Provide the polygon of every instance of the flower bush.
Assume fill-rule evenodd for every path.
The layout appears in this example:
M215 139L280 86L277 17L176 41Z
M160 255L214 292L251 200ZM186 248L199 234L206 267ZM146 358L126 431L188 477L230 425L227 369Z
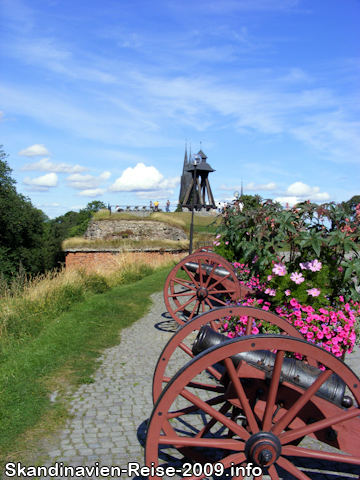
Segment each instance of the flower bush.
M285 210L279 205L268 201L257 209L241 212L234 204L225 210L215 245L215 251L231 260L238 259L233 265L240 282L254 291L238 304L254 306L277 313L298 329L308 341L324 348L339 357L353 350L357 336L360 332L356 319L360 314L360 297L356 289L360 275L359 241L360 231L360 204L356 206L355 214L351 221L346 211L341 205L330 204L319 206L307 202L297 205L291 209ZM223 328L229 337L239 336L245 333L248 318L244 316L225 319ZM252 333L278 333L278 328L265 322L254 323ZM327 227L322 224L325 217L327 221Z
M257 277L253 278L249 277L249 269L246 264L233 263L241 283L253 289L253 293L249 294L245 300L239 301L237 305L258 307L278 314L296 327L308 341L324 348L340 358L347 352L352 353L360 329L356 322L356 317L360 316L360 303L352 300L347 303L341 295L333 306L329 306L329 300L325 293L327 289L313 288L314 284L320 285L326 281L326 269L322 267L321 262L315 261L309 263L303 263L304 274L295 275L286 273L286 265L277 263L273 266L272 275L268 275L268 280L261 284ZM245 335L248 320L247 316L229 317L224 319L223 330L230 338ZM278 327L267 322L253 320L252 334L263 333L280 333Z
M327 278L327 293L331 302L341 294L347 300L360 300L356 288L359 284L360 272L359 240L360 234L360 203L356 208L356 214L350 219L347 210L341 205L329 204L319 205L303 202L288 210L284 209L277 203L267 201L257 209L243 211L237 208L238 201L226 208L222 216L222 222L219 227L215 245L215 251L231 261L247 264L252 277L258 277L261 282L265 281L275 264L286 265L286 271L300 283L304 282L308 275L304 275L304 271L316 272L316 266L310 263L316 260L323 266L322 275ZM300 264L305 265L310 264L311 268L303 268Z

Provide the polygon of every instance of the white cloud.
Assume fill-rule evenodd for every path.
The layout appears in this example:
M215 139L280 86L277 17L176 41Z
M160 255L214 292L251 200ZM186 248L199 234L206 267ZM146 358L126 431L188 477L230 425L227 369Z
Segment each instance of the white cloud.
M54 163L49 161L49 158L44 158L39 161L32 163L28 163L21 168L22 171L32 171L34 170L39 171L43 171L61 173L78 173L90 170L85 167L78 165L73 166L68 164L62 163Z
M271 182L267 184L260 184L250 183L244 186L245 191L246 190L255 191L261 190L259 191L273 191L278 189L278 186L273 182Z
M81 175L77 173L68 176L66 180L67 180L69 186L78 190L86 190L88 191L96 189L99 185L111 177L111 172L105 171L97 177L90 175Z
M80 192L75 195L82 196L95 197L102 196L106 191L106 189L102 189L99 188L95 189L89 189L83 190Z
M310 201L315 202L322 202L329 201L331 197L328 192L320 192L320 187L312 187L302 182L295 182L288 187L285 192L283 196L276 197L274 200L285 206L287 202L291 206L295 205L295 204L309 199Z
M18 152L18 155L21 156L31 157L38 156L51 155L47 148L42 144L35 144L33 145L28 147Z
M318 187L311 187L307 185L302 182L296 182L292 184L286 189L286 190L285 194L289 195L298 196L310 196L315 194L319 192L320 188Z
M24 184L30 186L31 190L38 191L47 191L50 189L48 188L53 188L58 186L58 178L56 174L57 173L51 173L35 178L31 179L30 177L25 177L23 181Z
M147 166L143 163L139 163L133 168L130 167L124 170L121 176L109 187L109 191L114 192L126 191L141 192L149 192L153 191L157 192L161 190L166 190L177 187L180 181L180 177L170 177L166 179L154 166Z

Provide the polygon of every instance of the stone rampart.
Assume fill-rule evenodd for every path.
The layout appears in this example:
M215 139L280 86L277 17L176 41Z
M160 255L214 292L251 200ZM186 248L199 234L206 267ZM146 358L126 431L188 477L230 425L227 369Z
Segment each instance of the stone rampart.
M178 241L187 239L186 235L182 229L162 222L150 221L120 220L113 221L111 220L105 220L101 221L91 221L83 237L90 240L96 240L100 239L109 240L113 240L119 238L128 238L132 240L173 240Z

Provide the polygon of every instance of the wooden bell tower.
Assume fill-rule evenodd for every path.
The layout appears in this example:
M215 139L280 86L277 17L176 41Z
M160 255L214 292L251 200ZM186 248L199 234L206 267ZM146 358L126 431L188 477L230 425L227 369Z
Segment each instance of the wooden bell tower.
M198 154L201 158L201 162L196 167L195 190L195 209L198 210L204 208L207 210L216 208L208 177L209 173L215 171L206 161L207 158L201 149ZM195 167L192 165L187 166L187 172L191 173L192 177L191 181L181 206L192 210L193 206L192 195L193 190L194 174Z

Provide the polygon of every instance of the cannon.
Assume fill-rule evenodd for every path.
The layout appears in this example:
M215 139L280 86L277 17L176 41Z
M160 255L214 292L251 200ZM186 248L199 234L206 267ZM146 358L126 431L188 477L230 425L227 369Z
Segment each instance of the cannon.
M174 320L181 325L199 314L227 304L227 300L236 300L245 296L250 289L240 284L232 266L229 262L219 255L208 251L206 252L198 252L185 258L174 267L169 274L165 283L164 292L164 299L166 307L169 313Z
M315 380L322 374L320 369L293 358L284 358L280 376L280 382L287 382L296 385L305 390L310 387ZM321 386L315 394L342 407L351 407L353 403L352 398L345 394L345 383L337 374L332 374ZM275 363L276 354L267 350L260 350L258 351L244 352L231 357L236 369L242 361L262 371L267 375L267 379L270 379L272 374ZM228 337L215 331L207 325L203 325L199 331L192 348L192 354L195 356L210 348L223 342L228 341Z
M254 327L259 326L264 322L275 327L279 333L303 339L302 334L291 324L276 314L259 308L246 306L234 306L220 307L213 309L199 315L181 326L167 343L160 355L154 372L152 392L154 405L155 404L163 388L171 379L174 373L176 373L180 365L184 365L189 361L189 357L193 359L192 345L199 330L205 325L209 325L213 331L218 332L222 329L222 326L228 317L248 317L245 334L250 335ZM208 370L214 376L219 379L221 376L211 365ZM307 363L317 367L318 363L313 359L309 359Z
M244 478L242 467L250 464L259 468L273 480L283 478L284 472L292 478L309 480L306 470L310 459L322 461L322 468L327 469L325 461L342 463L341 471L360 474L360 380L342 361L325 350L304 340L296 328L277 315L256 308L227 306L211 310L182 325L169 341L159 358L154 377L153 392L155 405L148 423L145 453L145 465L150 466L166 465L167 461L190 464L205 473L198 478L219 478L214 475L222 468L223 478ZM246 336L230 339L219 334L224 316L241 314L248 316ZM253 323L257 317L278 327L280 334L251 335ZM174 361L179 351L183 352L188 361L182 362L175 373ZM172 376L164 377L164 364L173 368ZM302 355L303 361L293 360L295 352ZM178 467L179 478L188 478ZM323 371L318 369L319 363L324 367ZM162 478L155 473L151 478Z

